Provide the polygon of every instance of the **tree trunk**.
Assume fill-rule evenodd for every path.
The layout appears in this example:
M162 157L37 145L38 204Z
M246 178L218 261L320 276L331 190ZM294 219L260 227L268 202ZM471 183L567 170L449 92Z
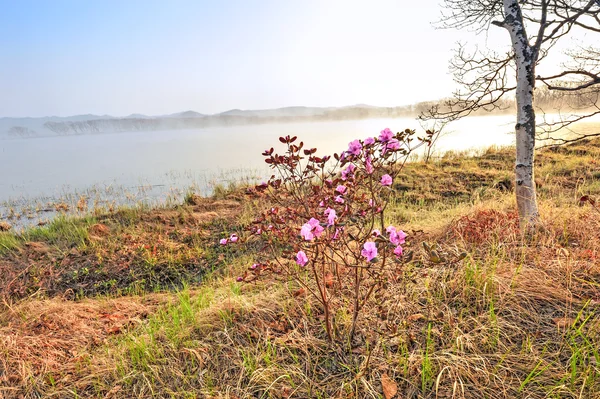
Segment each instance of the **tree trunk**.
M516 142L515 189L520 222L523 228L537 224L539 216L534 175L535 135L536 124L533 103L533 94L535 83L535 66L537 61L534 56L534 52L528 41L518 0L504 0L505 21L504 26L510 33L513 50L515 54L515 61L517 72L516 101L517 105Z

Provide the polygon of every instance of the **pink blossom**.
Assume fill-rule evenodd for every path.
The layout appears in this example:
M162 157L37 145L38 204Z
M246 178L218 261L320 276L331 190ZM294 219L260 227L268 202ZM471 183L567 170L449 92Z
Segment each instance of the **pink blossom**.
M220 245L227 245L228 241L228 239L226 238L224 238L219 241Z
M261 264L255 263L253 264L252 264L250 268L253 270L257 269L260 265Z
M373 242L366 242L363 247L363 250L361 251L361 255L367 258L367 261L372 261L377 255L377 248L375 243Z
M403 252L403 250L402 246L398 245L394 250L394 254L398 256L402 256Z
M340 233L341 235L342 229L340 228L336 228L335 232L332 238L332 240L336 240L339 239Z
M386 228L386 231L388 234L392 232L396 232L396 228L393 226L391 225Z
M392 131L388 128L386 128L380 132L379 139L380 141L385 142L389 141L393 136L394 135Z
M345 193L347 189L346 186L342 185L338 185L336 189L336 193L337 192L341 194L344 194Z
M320 224L319 220L315 219L316 218L311 218L308 222L303 225L300 232L301 236L307 241L312 241L315 237L319 237L323 233L324 229Z
M341 172L341 176L342 180L347 180L347 178L352 176L356 168L356 166L352 163L348 165L346 169L345 169Z
M407 236L407 234L401 230L397 232L397 235L399 239L399 244L403 244L405 243L405 239Z
M316 225L318 226L314 227L313 232L316 238L317 237L318 237L323 233L324 229L325 228L320 225Z
M322 199L319 203L319 207L325 207L325 203Z
M312 241L314 238L314 236L312 232L312 227L310 224L306 223L301 228L300 235L307 241Z
M386 174L382 176L381 180L381 184L384 186L391 186L392 184L392 177L388 174Z
M263 234L262 233L262 228L261 230L260 228L256 230L256 234L259 235Z
M371 157L368 155L367 155L365 163L365 167L366 171L368 174L372 174L374 170L374 168L372 164Z
M369 137L365 139L364 142L365 145L370 145L375 143L375 139L373 137Z
M406 235L402 230L398 231L394 229L394 230L389 232L390 234L390 242L396 245L404 244L405 242Z
M389 150L399 150L400 148L400 143L397 139L393 138L389 140L390 141L386 144L386 148Z
M328 216L328 226L332 226L337 218L335 210L331 208L327 208L325 211L325 215Z
M299 251L296 256L296 263L301 266L305 266L308 262L308 258L304 251Z
M362 146L359 140L355 140L349 143L349 147L347 152L353 155L360 155L362 148Z
M374 206L374 202L373 199L369 199L369 206L373 207Z
M372 235L376 237L379 237L381 234L380 230L376 229L375 228L372 232Z
M240 276L241 277L237 277L236 280L237 282L241 282L245 279L244 278Z
M238 234L232 234L230 237L230 241L233 243L237 242L239 238L237 235Z
M340 195L339 195L335 197L335 202L342 204L345 202L342 196Z

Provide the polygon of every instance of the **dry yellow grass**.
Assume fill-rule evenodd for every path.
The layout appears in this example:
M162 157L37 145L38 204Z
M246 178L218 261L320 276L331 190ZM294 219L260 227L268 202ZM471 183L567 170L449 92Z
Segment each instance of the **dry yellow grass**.
M216 245L201 247L204 260L226 265L200 284L169 293L73 301L71 296L17 301L4 308L0 320L0 391L5 397L126 398L380 398L397 390L394 398L600 398L600 210L579 201L580 196L600 194L600 173L595 162L600 148L598 141L540 154L538 171L542 228L534 235L524 237L519 233L513 197L503 178L511 162L508 150L491 150L473 159L448 158L429 166L412 165L420 174L404 181L410 190L401 187L390 218L411 232L407 248L415 251L415 259L364 309L355 341L328 343L319 304L291 284L270 280L240 286L234 278L250 264L259 249L233 250ZM124 215L106 221L109 231L89 223L84 242L96 251L119 242L108 239L117 233L140 241L140 226L153 226L151 237L164 237L163 224L170 235L161 245L176 254L187 241L181 229L213 223L210 240L242 224L251 208L227 201L215 205L212 201L190 212L171 209ZM468 253L462 262L449 265L432 264L422 247L423 242L440 245L440 251ZM31 244L26 249L40 257L57 254L55 241L40 240L41 244ZM349 309L335 315L336 328L342 332L352 324ZM480 179L477 185L469 183L469 176ZM228 219L219 219L220 211L227 212ZM102 254L120 253L112 249Z

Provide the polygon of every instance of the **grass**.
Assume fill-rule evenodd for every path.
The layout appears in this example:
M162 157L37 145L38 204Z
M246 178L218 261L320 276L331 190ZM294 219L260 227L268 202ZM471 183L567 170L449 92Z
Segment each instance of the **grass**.
M415 260L364 310L356 340L349 350L328 344L319 305L292 285L272 279L245 285L234 282L261 249L257 247L220 247L217 239L250 223L261 203L246 199L233 188L222 189L214 199L188 195L184 204L161 208L122 209L83 218L60 218L41 228L16 233L0 232L0 292L4 303L0 316L0 392L4 397L129 398L383 398L382 375L390 376L402 398L600 398L600 212L578 201L582 194L599 195L600 183L596 160L600 154L599 140L539 153L537 175L544 230L529 238L519 233L510 177L512 151L496 148L468 157L463 154L450 154L429 164L410 164L394 187L397 193L389 219L410 233L408 247L415 252ZM450 265L435 264L421 243L427 242L441 253L465 253L464 261ZM340 328L346 328L351 318L343 311L335 317Z

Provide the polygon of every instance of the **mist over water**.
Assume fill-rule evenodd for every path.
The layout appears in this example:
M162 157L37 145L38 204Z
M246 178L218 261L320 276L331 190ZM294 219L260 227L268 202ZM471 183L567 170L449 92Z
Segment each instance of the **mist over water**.
M185 189L194 184L206 194L210 188L210 182L221 183L244 174L263 176L270 174L260 153L272 146L277 148L279 135L296 135L310 147L317 147L322 155L345 150L350 140L378 135L383 128L388 127L395 131L411 128L422 131L415 119L367 119L369 120L278 124L226 127L186 130L141 132L5 140L0 142L0 169L4 172L0 181L0 202L56 197L68 193L81 192L92 187L104 187L112 185L134 188L141 186L153 186L151 196L164 196L173 188ZM438 141L437 152L483 148L492 145L509 145L513 143L512 129L514 117L510 116L470 117L453 124L446 135Z

